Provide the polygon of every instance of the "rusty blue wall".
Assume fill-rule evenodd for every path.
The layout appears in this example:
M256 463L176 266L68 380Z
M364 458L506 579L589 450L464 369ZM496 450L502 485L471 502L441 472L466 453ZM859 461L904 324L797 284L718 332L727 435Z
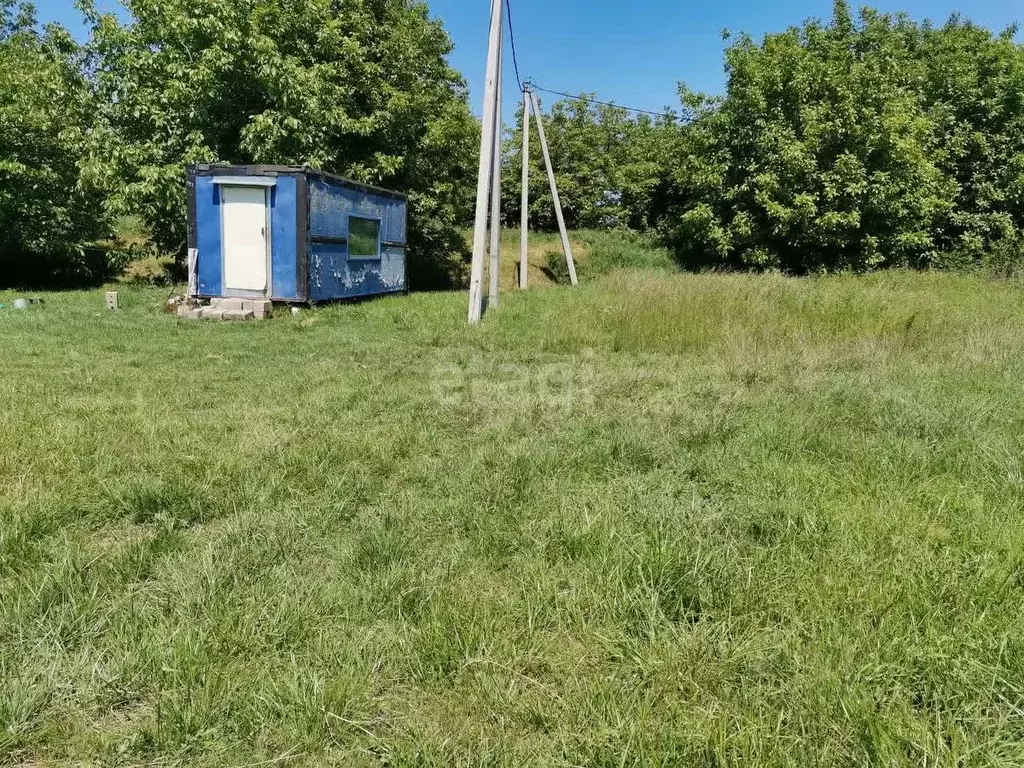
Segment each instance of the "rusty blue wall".
M406 289L406 227L407 201L386 195L352 187L311 175L308 180L309 192L309 224L308 239L309 277L308 292L310 301L318 301L357 297L402 291ZM379 259L348 259L348 224L350 215L378 219L381 223L381 252Z
M196 204L195 208L198 257L197 265L198 291L200 296L218 297L222 295L223 273L223 261L221 247L221 221L220 196L211 176L198 176L195 183Z
M305 298L300 292L299 267L298 228L304 224L299 222L298 203L298 177L278 176L276 185L271 191L271 228L272 232L271 251L271 280L272 298L276 300L295 301Z

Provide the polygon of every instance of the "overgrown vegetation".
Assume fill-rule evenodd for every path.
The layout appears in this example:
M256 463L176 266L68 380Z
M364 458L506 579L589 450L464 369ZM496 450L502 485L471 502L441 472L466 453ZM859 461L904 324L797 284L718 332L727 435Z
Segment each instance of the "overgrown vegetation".
M568 229L611 229L650 232L666 214L666 146L679 132L677 117L670 115L661 120L643 116L635 119L623 109L603 105L593 106L583 101L563 99L555 102L544 116L545 128L556 173ZM503 176L510 181L503 186L503 208L506 224L518 226L521 219L522 111L516 117L515 130L505 144ZM534 120L530 119L534 137L531 143L530 225L550 231L556 230L554 209Z
M107 266L101 253L86 250L90 243L108 233L103 217L96 214L103 198L83 183L78 163L86 149L88 128L94 106L90 90L81 72L81 49L61 27L51 26L40 32L31 6L15 6L12 0L0 0L0 285L91 280L105 276Z
M51 294L46 308L0 316L0 704L0 762L17 764L396 766L1021 765L1024 761L1024 488L1021 465L1024 293L1019 283L953 275L901 273L811 279L620 272L578 289L508 294L485 325L469 330L459 294L426 294L306 312L253 326L178 322L161 313L162 291L123 291L123 312L101 314L101 293Z
M469 111L464 80L446 61L453 44L439 22L429 18L426 5L399 0L328 0L286 5L245 0L221 0L198 4L189 0L128 0L125 5L133 20L123 26L114 17L87 10L94 29L90 46L100 109L90 170L107 189L110 212L141 215L164 250L181 254L185 244L184 166L191 162L306 164L366 182L400 189L410 194L410 245L415 284L424 285L432 268L462 245L458 230L469 204L476 124Z
M957 18L940 28L865 9L856 25L845 0L837 0L834 20L828 25L812 21L757 43L743 35L726 53L730 84L720 104L683 94L697 109L697 118L687 131L671 172L677 201L665 227L678 247L696 259L739 266L776 267L796 271L948 266L977 263L1009 250L1019 262L1024 253L1024 47L1014 42L1014 29L997 35Z
M956 16L941 28L865 8L855 21L845 0L838 0L830 24L812 20L758 42L743 34L726 50L727 89L719 99L681 90L683 110L660 120L578 101L556 103L546 118L570 221L590 227L625 227L658 231L685 264L698 267L777 268L796 273L902 267L961 267L981 264L1012 272L1024 257L1024 47L1015 41L1015 27L997 35ZM552 226L543 174L536 172L531 216L538 225ZM519 221L519 199L510 193L505 206L507 221ZM510 149L507 173L517 175L520 156Z
M673 272L678 270L673 254L667 249L659 245L655 237L627 231L612 231L596 229L569 232L570 239L579 278L583 280L595 280L621 269L638 268ZM548 287L553 284L568 284L570 279L560 238L556 232L531 232L529 239L529 287ZM503 230L501 241L501 261L500 284L502 292L518 290L518 269L521 252L520 234L518 230ZM468 230L464 236L469 240L473 234Z
M323 0L287 5L246 0L185 1L128 0L129 23L82 5L93 32L83 49L58 27L36 30L30 8L0 2L0 93L0 221L4 226L0 251L44 275L98 273L82 256L119 216L141 219L162 256L180 256L184 247L184 165L194 161L313 165L364 181L410 192L412 284L419 288L456 284L463 278L465 250L460 231L472 218L477 123L469 110L464 80L446 63L452 40L424 4L405 0ZM866 9L855 19L846 0L836 0L832 22L809 21L758 42L743 34L726 51L727 88L713 99L681 87L681 108L659 119L575 100L555 102L545 116L570 228L627 230L658 236L687 266L821 271L986 266L1002 273L1017 272L1024 248L1024 50L1012 28L997 34L957 17L940 27ZM530 221L535 228L553 229L552 207L535 140ZM517 185L506 184L503 217L507 225L519 223ZM518 136L505 145L506 179L519 178ZM106 266L120 269L130 252L114 248Z

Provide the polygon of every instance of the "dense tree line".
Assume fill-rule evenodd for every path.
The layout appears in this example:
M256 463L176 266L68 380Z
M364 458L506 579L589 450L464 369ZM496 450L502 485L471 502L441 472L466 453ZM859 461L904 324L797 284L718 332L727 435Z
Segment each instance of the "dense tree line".
M866 9L855 20L845 0L837 0L832 22L810 21L759 42L742 35L726 50L727 88L719 99L681 89L683 113L659 121L581 102L555 104L546 119L572 221L581 226L626 226L657 231L688 264L751 268L777 268L797 272L902 266L920 268L990 263L1005 268L1024 258L1024 47L1015 41L1015 28L996 34L957 17L940 27ZM550 203L538 174L531 215L536 224L549 227ZM518 220L519 201L509 196L505 211L510 221ZM512 148L505 163L512 175L521 157Z
M439 21L430 18L426 4L409 0L126 0L127 24L82 2L92 35L81 48L56 26L38 34L30 7L0 0L0 63L15 57L19 67L0 67L0 191L9 173L26 173L25 183L52 203L43 233L9 229L20 257L38 261L95 239L119 216L138 216L162 251L181 255L185 245L184 165L193 162L307 164L365 182L403 190L410 195L410 243L416 254L450 254L464 249L460 231L472 202L478 125L468 106L466 82L446 61L453 44ZM30 224L32 212L0 198L0 215ZM86 189L88 205L84 220L63 209L65 199L77 203ZM432 278L423 272L448 260L414 259L420 286ZM38 146L21 147L18 137L28 126ZM33 173L57 176L56 183L37 187Z
M0 283L76 280L96 269L97 261L84 245L107 234L103 216L97 213L101 197L81 182L80 161L87 152L89 125L93 109L92 94L83 73L82 51L66 31L53 25L40 32L32 7L15 7L10 0L0 0Z
M468 107L465 82L446 62L453 44L439 22L429 18L426 5L402 0L303 0L299 2L263 2L255 0L128 0L124 4L134 21L125 25L91 10L93 77L99 107L91 169L96 182L107 188L109 209L117 213L142 212L163 249L181 252L185 239L183 164L194 161L309 165L372 184L399 189L411 195L411 247L418 252L447 251L459 246L457 229L466 211L476 124Z
M126 214L142 221L161 250L178 255L184 248L184 166L193 160L310 165L411 193L411 238L419 271L456 263L472 213L478 125L469 108L464 80L448 65L451 38L416 0L127 0L128 23L83 4L92 35L81 45L56 25L40 30L29 6L0 2L0 282L26 275L85 276L98 270L88 245L111 235L111 222ZM956 17L940 27L866 9L855 18L845 0L837 0L831 22L810 21L758 41L741 34L726 49L726 91L713 99L681 87L681 106L658 119L580 100L555 101L544 115L570 226L655 232L689 264L794 271L950 266L990 263L1012 267L1024 254L1024 51L1013 28L997 34ZM519 222L519 138L511 125L503 157L506 179L503 217L512 226ZM543 229L555 224L536 140L530 221Z

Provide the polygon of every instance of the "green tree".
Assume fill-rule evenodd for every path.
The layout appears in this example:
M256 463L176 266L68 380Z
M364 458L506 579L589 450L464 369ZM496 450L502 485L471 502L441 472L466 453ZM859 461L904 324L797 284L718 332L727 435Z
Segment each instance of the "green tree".
M919 54L927 69L921 90L942 149L936 158L939 167L955 186L954 206L941 233L943 246L963 262L986 260L992 256L1004 256L1020 261L1024 256L1024 116L1024 46L1014 43L1015 27L996 35L956 16L941 28L923 27Z
M50 25L39 31L33 6L0 0L0 284L41 283L101 277L104 261L92 258L85 246L106 233L105 219L96 212L99 206L95 191L82 186L79 167L93 108L89 87L81 72L81 51L69 34L60 26Z
M93 72L102 105L91 167L95 179L109 188L112 213L140 213L163 249L180 254L185 244L184 166L192 162L307 164L369 183L409 192L411 261L421 276L425 267L441 263L452 251L463 247L457 229L468 214L473 186L474 135L479 129L468 108L464 80L446 61L453 45L439 21L430 18L424 3L394 0L126 0L133 21L125 25L86 6L92 25Z
M673 163L672 213L661 225L682 253L694 262L797 271L941 266L972 261L1021 241L1024 157L1022 51L1008 32L1000 37L954 18L942 29L865 9L855 23L845 0L836 0L834 18L828 26L814 20L758 43L743 35L727 50L728 87L722 100L707 99L683 89L683 100L695 110L696 119L683 131Z
M663 118L635 117L623 108L592 103L585 98L557 100L543 117L567 224L571 228L625 228L647 230L661 214L659 202L669 175L667 146L677 135L676 117L670 113ZM552 230L557 226L539 142L534 127L531 142L530 212L531 226ZM519 223L521 204L519 181L521 176L522 116L520 110L514 133L505 144L503 173L511 182L503 186L503 212L508 223Z

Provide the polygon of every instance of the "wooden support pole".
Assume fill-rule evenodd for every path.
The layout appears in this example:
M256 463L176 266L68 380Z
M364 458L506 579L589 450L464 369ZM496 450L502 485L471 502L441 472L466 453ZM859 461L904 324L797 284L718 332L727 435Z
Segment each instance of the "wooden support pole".
M493 141L493 162L491 192L489 285L488 308L497 307L499 303L500 286L501 194L501 144L503 127L502 123L503 55L503 37L499 42L499 65L495 98L495 118Z
M528 272L529 260L528 251L529 229L529 193L530 147L530 93L527 87L523 90L523 106L522 123L523 129L522 152L522 185L521 208L521 247L519 271L519 288L525 291L528 287Z
M536 94L531 91L530 95L536 121L551 192L553 200L563 248L572 285L578 285L578 280L575 265L567 232L550 155L543 124L543 117Z
M490 198L489 194L493 171L493 141L496 119L496 98L498 74L500 69L500 47L503 31L503 0L491 0L491 13L488 54L486 73L475 217L468 318L470 325L478 325L482 314L482 284L487 241L487 223Z

